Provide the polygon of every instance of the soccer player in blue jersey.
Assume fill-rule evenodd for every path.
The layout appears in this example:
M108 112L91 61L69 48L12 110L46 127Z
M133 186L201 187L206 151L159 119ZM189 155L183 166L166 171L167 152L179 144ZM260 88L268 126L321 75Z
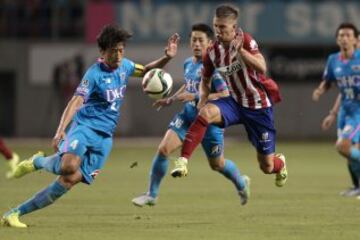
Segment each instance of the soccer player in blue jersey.
M176 101L185 102L182 112L176 114L171 122L167 131L158 148L158 150L153 160L150 176L150 182L148 191L132 200L133 204L141 207L145 205L155 205L157 200L160 184L168 169L168 156L182 145L186 133L192 122L194 121L198 111L196 107L199 97L199 86L201 78L202 62L202 57L214 36L212 29L207 25L202 23L193 25L190 37L190 44L193 54L193 56L186 59L184 63L184 83L174 95L166 99L159 100L153 105L157 106L167 106ZM214 125L210 125L202 142L203 149L208 159L210 166L213 170L217 171L233 182L239 194L242 205L246 204L250 193L249 183L251 182L247 176L241 176L240 171L232 161L224 158L224 139L224 129ZM229 95L228 88L218 72L212 76L212 92L209 97L211 99L221 98Z
M46 157L40 152L19 164L14 172L14 177L18 178L26 174L40 169L44 169L59 176L54 182L28 200L4 214L1 221L3 225L22 228L28 226L20 221L19 217L49 205L66 193L75 185L80 182L91 184L103 166L112 148L112 136L118 121L120 108L122 104L129 76L143 76L146 71L156 67L163 67L170 59L176 55L179 36L175 34L170 38L164 56L144 66L135 63L124 57L125 43L132 35L115 25L106 25L96 39L102 58L88 69L84 76L73 97L69 102L63 114L53 141L53 146L57 152L53 155Z
M343 195L350 196L356 196L360 192L358 191L360 172L360 152L359 148L360 134L360 50L356 49L358 30L352 23L343 23L338 28L336 32L336 41L340 49L340 51L329 56L327 62L323 77L323 80L313 93L313 100L318 101L323 93L324 94L335 82L340 90L340 97L336 102L328 117L323 121L323 129L327 129L337 114L338 121L337 125L338 131L338 138L336 144L337 151L348 160L349 171L353 181L355 189L351 189L343 193Z

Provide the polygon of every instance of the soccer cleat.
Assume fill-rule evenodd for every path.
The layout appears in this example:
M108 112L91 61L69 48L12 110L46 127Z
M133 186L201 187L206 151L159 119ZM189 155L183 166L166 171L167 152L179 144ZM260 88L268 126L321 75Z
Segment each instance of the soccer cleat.
M39 151L39 152L33 155L32 157L21 162L17 165L13 173L13 177L15 178L19 178L29 173L33 172L37 170L34 165L34 160L39 157L44 157L45 155L43 152Z
M171 176L174 177L183 177L187 175L188 173L187 165L188 161L187 159L183 157L179 157L176 161L175 159L175 166L173 170L171 172Z
M354 188L350 188L341 192L340 193L341 196L348 197L355 197L360 196L360 188L358 188L352 187Z
M288 176L288 174L286 166L285 156L282 154L280 153L275 155L277 157L283 162L283 166L279 173L276 173L275 181L275 185L279 187L280 187L284 186L287 180Z
M9 171L6 172L6 178L11 178L13 175L16 167L19 162L19 157L14 151L12 154L12 158L6 163L8 163Z
M138 207L142 207L146 205L151 206L152 206L156 205L157 199L153 197L152 197L147 193L145 193L137 197L132 199L132 203L136 206Z
M240 201L241 205L245 205L248 201L248 200L250 197L250 178L246 175L244 175L243 178L245 182L245 186L244 189L238 192L240 197Z
M0 222L1 224L1 226L5 226L19 228L27 228L27 225L21 222L20 223L19 216L20 212L17 210L11 210L3 216Z

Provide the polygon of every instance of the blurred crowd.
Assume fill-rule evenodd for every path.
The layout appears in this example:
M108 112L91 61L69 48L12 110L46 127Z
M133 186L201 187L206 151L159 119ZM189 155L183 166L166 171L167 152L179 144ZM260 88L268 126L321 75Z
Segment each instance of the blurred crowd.
M84 13L83 0L0 0L0 38L65 38L69 37L73 38L82 37L84 29Z

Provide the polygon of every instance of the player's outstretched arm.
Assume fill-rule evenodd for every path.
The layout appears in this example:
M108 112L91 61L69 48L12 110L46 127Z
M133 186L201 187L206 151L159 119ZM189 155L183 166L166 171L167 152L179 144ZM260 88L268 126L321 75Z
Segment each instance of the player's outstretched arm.
M177 52L177 49L180 38L179 34L175 33L168 39L168 43L165 49L165 55L158 59L145 65L144 69L141 76L144 76L146 72L154 68L163 68L172 58L176 56Z
M313 92L312 97L313 101L318 101L320 99L321 95L325 93L331 86L328 81L323 80L320 84Z
M58 127L55 135L52 141L52 145L55 151L59 150L58 149L57 147L61 139L65 138L65 131L67 127L68 126L77 110L83 105L84 100L82 96L73 96L71 100L68 103L63 113Z
M210 92L210 88L211 78L205 77L203 76L200 83L199 90L199 96L200 98L197 107L199 110L205 105L208 100L208 99Z
M208 99L209 100L215 100L221 98L230 96L230 94L228 90L225 90L221 92L213 93L209 94Z
M321 126L322 130L328 130L336 120L338 112L340 107L341 101L341 94L338 94L338 95L334 104L332 108L329 112L329 113L323 120Z

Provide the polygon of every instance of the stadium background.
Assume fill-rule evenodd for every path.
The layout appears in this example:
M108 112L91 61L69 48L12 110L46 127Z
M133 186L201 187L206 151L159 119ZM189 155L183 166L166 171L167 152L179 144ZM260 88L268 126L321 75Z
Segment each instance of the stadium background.
M190 55L188 34L192 23L205 22L210 24L214 7L221 1L173 1L153 0L131 1L51 1L40 0L36 1L0 1L0 50L1 54L0 65L0 134L9 137L51 137L55 130L63 107L63 98L54 77L56 67L65 62L71 62L77 57L81 60L85 69L98 57L95 41L96 34L104 23L116 22L134 34L126 49L126 56L142 64L161 55L168 36L175 32L180 32L182 39L178 55L166 68L174 78L177 86L181 85L183 60ZM341 21L350 21L360 25L360 3L356 1L288 1L233 1L241 7L240 26L256 38L268 61L270 75L279 82L284 100L276 108L275 113L279 139L324 139L330 137L334 139L335 129L323 133L319 127L321 119L326 115L335 98L336 90L332 90L330 94L315 104L311 101L312 90L320 81L327 55L337 49L334 40L334 31ZM119 136L160 136L163 132L173 114L179 109L180 105L157 112L151 106L151 102L141 91L139 80L133 79L129 85L118 130ZM227 136L238 136L244 132L240 126L227 131Z

